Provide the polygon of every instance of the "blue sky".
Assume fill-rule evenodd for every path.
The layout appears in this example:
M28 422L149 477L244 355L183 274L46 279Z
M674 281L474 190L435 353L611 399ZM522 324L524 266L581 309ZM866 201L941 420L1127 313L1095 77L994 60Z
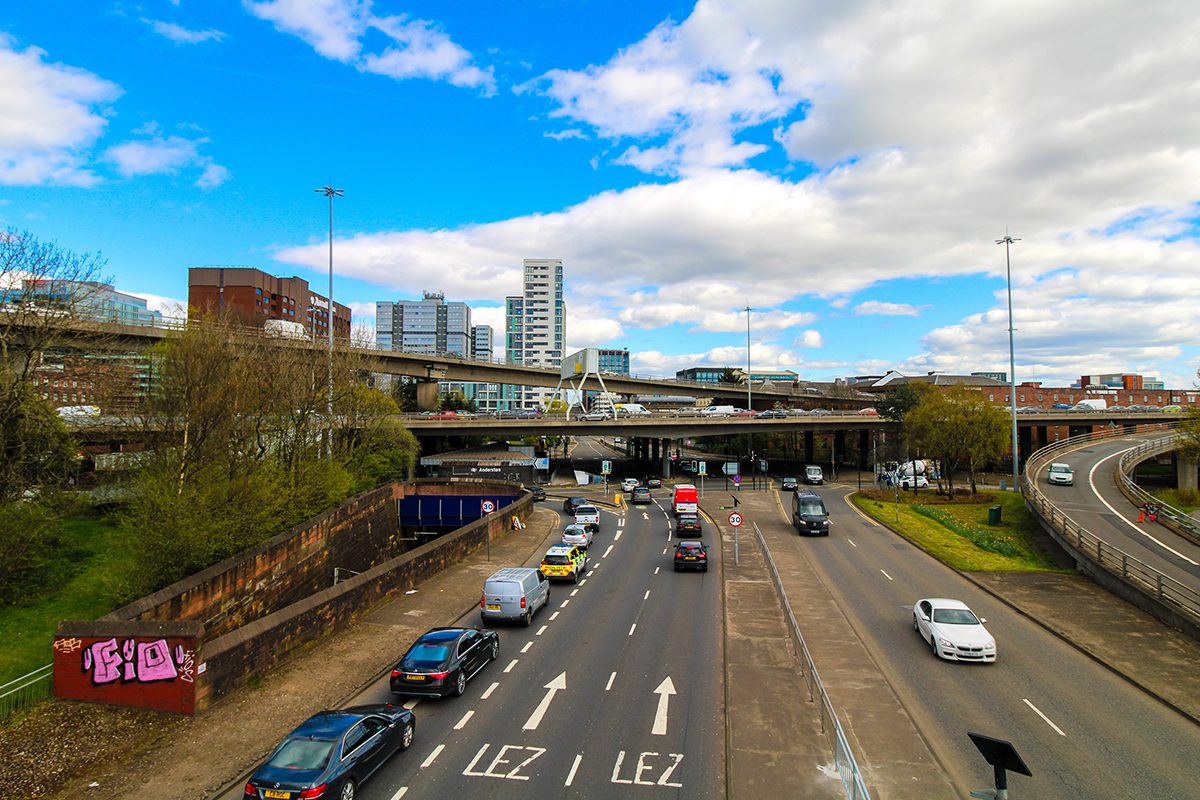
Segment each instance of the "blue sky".
M335 207L336 296L371 325L374 301L419 297L425 289L475 306L475 320L501 328L503 297L519 292L522 257L564 259L570 346L628 346L636 373L664 375L691 365L745 363L745 306L750 304L754 365L792 369L811 379L880 372L1008 370L1004 251L993 240L1012 232L1018 379L1064 385L1087 373L1135 371L1190 388L1200 361L1197 203L1200 192L1200 12L1193 3L996 2L597 2L440 3L345 0L42 2L9 5L0 27L0 223L80 251L101 251L118 286L167 310L185 298L188 266L249 265L325 285L326 200L311 190L330 182L346 191Z

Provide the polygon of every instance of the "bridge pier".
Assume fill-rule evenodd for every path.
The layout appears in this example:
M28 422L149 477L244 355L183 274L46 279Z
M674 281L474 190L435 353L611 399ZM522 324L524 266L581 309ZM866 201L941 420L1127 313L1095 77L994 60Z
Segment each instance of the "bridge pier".
M654 437L649 440L650 452L650 457L649 459L651 463L658 461L660 457L661 439Z
M1181 458L1177 452L1175 458L1177 488L1181 490L1186 489L1197 489L1200 478L1200 472L1197 461Z
M673 440L669 439L662 439L663 445L661 463L661 473L660 477L664 479L670 479L671 461L671 455L673 447Z
M430 411L437 410L439 403L439 385L438 381L418 380L416 386L416 402L418 411Z

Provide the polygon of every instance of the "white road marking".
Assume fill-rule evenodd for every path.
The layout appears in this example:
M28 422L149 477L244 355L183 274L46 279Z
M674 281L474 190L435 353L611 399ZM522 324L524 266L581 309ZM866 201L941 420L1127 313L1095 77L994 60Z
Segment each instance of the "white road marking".
M664 556L667 552L667 548L664 548L664 551L663 549L662 553Z
M659 695L658 704L652 730L652 735L667 735L669 696L676 694L675 688L669 675L654 692Z
M399 800L404 797L408 790L408 787L402 787L392 796L391 800Z
M568 598L561 603L560 608L562 608L566 607L569 603L570 602L569 598Z
M554 698L557 693L567 687L565 671L544 686L548 691L523 726L523 730L536 730Z
M431 765L445 748L445 744L439 744L422 763L419 768L427 768Z
M1023 698L1023 702L1031 708L1036 713L1055 731L1061 736L1066 736L1066 734L1056 725L1041 711L1028 700Z
M890 581L894 580L887 572L881 569L880 568L881 573Z
M622 532L621 530L618 530L615 535L614 538L614 542L620 539Z
M551 621L552 621L558 616L560 612L557 611L552 613L549 619Z
M610 691L613 684L617 675L617 672L612 672L608 681L605 688L605 691Z
M635 623L633 624L632 624L628 634L630 636L632 636L636 628L636 623Z
M660 570L660 567L656 567L654 573L654 574L658 574ZM664 553L665 555L665 550Z
M618 520L618 527L623 527L625 523L625 519L626 518L622 517Z
M586 583L586 578L580 580L578 585L581 586Z
M645 591L644 600L647 600L650 594L650 590Z
M454 730L461 730L467 723L474 713L474 710L468 710L464 715L454 726Z
M518 663L518 659L513 659L506 667L503 671L505 673L509 673Z
M649 519L649 515L647 512L643 512L643 519L647 520Z
M530 780L530 776L519 774L521 770L546 752L545 748L517 745L505 745L499 748L497 754L486 768L481 771L476 771L475 767L491 745L484 744L462 774L466 776L476 776L496 778L502 778L525 781ZM533 753L507 772L497 771L501 766L506 767L513 763L513 759L507 757L510 751L522 751L527 750Z
M582 754L577 754L565 782L564 786L571 786L582 758Z
M494 691L499 686L499 682L493 682L484 692L481 696L481 699L488 699Z
M593 566L589 572L587 573L587 577L591 577L592 576L599 565L598 564L594 566Z
M578 594L579 589L577 588L571 592L571 596L573 597Z
M548 626L549 625L542 625L536 633L535 636L540 636L547 630Z
M420 701L420 697L412 700L408 701L401 706L407 710L413 710Z
M847 538L847 540L853 547L857 548L857 544L854 543L852 539Z
M523 654L527 652L531 647L533 643L532 641L525 643L520 652Z
M1088 476L1088 482L1095 495L1116 517L1134 530L1169 552L1194 566L1199 566L1198 562L1175 550L1146 531L1135 523L1127 519L1120 513L1106 500L1100 494L1096 489L1094 481L1094 474L1100 465L1112 458L1120 456L1124 451L1120 451L1098 461L1090 470Z
M609 545L602 556L602 558L606 558L610 553L613 549L614 545Z

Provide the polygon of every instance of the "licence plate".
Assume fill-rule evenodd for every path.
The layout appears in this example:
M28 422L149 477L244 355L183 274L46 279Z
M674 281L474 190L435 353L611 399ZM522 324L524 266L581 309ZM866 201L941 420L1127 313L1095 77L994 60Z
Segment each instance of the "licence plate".
M687 561L693 561L697 560L695 556L685 556L684 560Z
M287 800L291 797L291 793L287 791L264 789L263 794L264 798L268 798L272 800Z
M405 679L409 681L418 681L418 682L427 680L425 675L410 674L406 674Z
M492 611L501 611L501 605L497 604L487 604L486 609Z

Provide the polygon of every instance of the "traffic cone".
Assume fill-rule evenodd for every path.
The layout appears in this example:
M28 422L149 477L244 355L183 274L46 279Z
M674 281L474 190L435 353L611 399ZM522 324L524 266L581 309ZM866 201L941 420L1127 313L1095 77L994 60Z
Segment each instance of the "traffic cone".
M1139 510L1139 517L1138 522L1142 524L1145 520L1145 513L1144 509L1140 509L1142 510Z

